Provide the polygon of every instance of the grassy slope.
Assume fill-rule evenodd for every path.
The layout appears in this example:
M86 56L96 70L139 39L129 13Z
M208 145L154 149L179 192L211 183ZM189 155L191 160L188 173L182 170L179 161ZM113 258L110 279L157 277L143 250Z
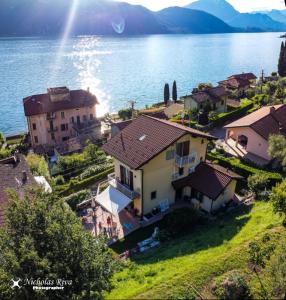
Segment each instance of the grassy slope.
M279 227L280 221L278 215L273 215L271 206L267 203L259 202L252 208L246 208L242 211L237 211L224 217L221 217L205 225L198 227L189 234L183 237L164 244L158 249L149 252L145 254L118 273L113 277L114 288L109 295L105 295L107 299L146 298L167 298L171 297L183 286L188 286L190 283L206 297L210 296L209 291L205 286L209 283L212 277L220 275L230 270L245 267L247 264L247 246L249 241L271 230L275 230L284 234L285 230ZM253 280L253 291L258 298L259 289L257 281Z

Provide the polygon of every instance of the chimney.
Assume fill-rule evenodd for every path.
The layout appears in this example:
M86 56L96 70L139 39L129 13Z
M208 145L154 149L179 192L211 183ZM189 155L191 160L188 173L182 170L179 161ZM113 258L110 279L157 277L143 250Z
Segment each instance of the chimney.
M27 175L26 171L23 170L22 173L22 183L25 184L26 183L28 178L27 179Z
M19 151L16 151L14 154L16 164L17 163L21 162L20 161L20 156Z
M271 107L270 108L270 113L271 115L275 113L276 110L274 106L273 106Z

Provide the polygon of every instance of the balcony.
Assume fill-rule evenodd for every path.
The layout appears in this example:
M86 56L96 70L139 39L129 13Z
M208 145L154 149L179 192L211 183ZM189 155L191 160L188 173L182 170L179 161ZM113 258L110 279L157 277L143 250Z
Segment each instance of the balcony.
M58 131L58 127L53 127L55 128L49 128L48 131L50 133L57 132Z
M49 113L51 114L47 114L46 119L49 120L47 121L52 120L56 118L56 114L54 113Z
M134 200L135 199L139 197L140 195L139 193L131 190L128 186L124 185L118 181L115 177L115 173L108 175L108 183L119 191L130 199Z
M101 122L99 120L95 119L87 121L84 122L76 123L75 122L72 126L73 128L78 134L87 133L100 126L101 126Z
M186 156L180 156L176 154L175 159L175 163L176 161L177 166L181 168L189 164L193 164L194 163L196 158L196 154L195 153L191 153L193 154L190 154Z

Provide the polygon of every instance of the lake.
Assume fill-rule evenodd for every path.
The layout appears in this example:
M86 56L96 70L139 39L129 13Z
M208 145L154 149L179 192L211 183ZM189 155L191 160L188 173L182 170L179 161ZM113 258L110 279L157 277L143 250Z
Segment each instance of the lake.
M72 89L89 87L92 92L96 94L100 102L99 113L112 112L128 107L128 100L136 100L136 107L141 108L153 103L162 101L164 84L167 82L172 85L173 80L177 80L178 96L188 95L199 82L210 82L214 84L232 74L244 72L253 72L258 76L263 68L266 73L276 70L281 40L278 33L238 33L234 34L188 35L162 35L127 37L80 37L68 39L65 43L55 39L25 38L0 38L0 130L6 134L21 132L27 130L22 104L22 98L36 93L45 93L48 87L66 86Z

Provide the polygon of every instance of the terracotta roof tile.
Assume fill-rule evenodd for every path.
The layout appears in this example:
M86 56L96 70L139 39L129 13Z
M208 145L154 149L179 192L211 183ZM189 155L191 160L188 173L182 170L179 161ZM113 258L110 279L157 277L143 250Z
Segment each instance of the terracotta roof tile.
M258 78L252 73L242 73L240 74L236 74L229 77L227 78L234 78L246 80L253 80Z
M149 116L143 115L136 119L129 125L119 133L112 138L102 147L105 152L126 164L133 169L137 169L146 163L161 152L174 143L183 136L189 133L196 137L208 138L209 139L214 139L214 137L203 132L177 124L171 122L166 120L158 119Z
M225 126L225 128L245 127L249 127L251 128L266 140L268 139L269 135L273 134L277 134L285 132L286 128L286 105L282 104L281 105L269 106L264 107L244 117Z
M64 100L56 102L52 102L48 93L44 94L33 95L25 98L23 100L25 116L29 116L46 113L56 112L61 110L72 109L91 106L98 103L96 96L87 91L83 90L71 90L70 93L70 100Z
M177 180L172 183L175 189L185 188L183 187L189 186L202 193L211 199L216 200L223 191L229 184L233 179L241 179L242 177L218 165L216 165L206 162L202 162L196 167L195 172L184 178Z
M1 176L0 185L0 226L4 223L5 206L8 200L6 190L10 188L16 190L22 196L27 188L31 186L36 185L36 182L30 170L30 169L23 156L20 156L20 161L17 162L15 158L9 160L4 160L0 161L0 172ZM27 175L27 181L23 183L22 181L23 175L23 171L25 171Z

